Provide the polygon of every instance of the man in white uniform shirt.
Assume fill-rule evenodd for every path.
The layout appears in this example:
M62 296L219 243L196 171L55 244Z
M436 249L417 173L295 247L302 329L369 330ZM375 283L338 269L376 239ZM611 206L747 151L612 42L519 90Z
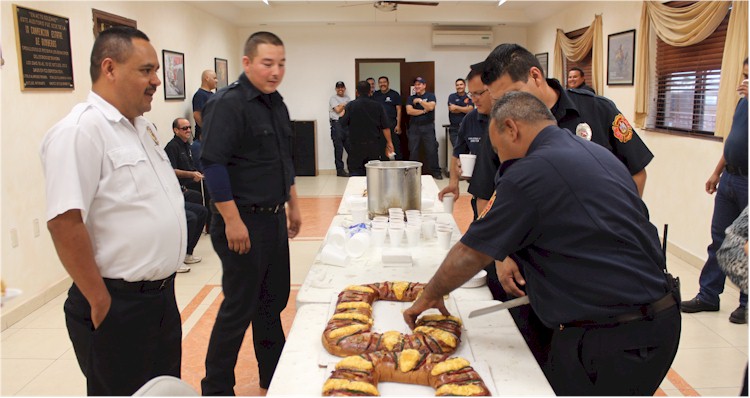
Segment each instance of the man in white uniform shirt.
M94 85L85 103L76 105L67 116L50 129L41 145L41 157L46 178L48 228L61 262L74 281L64 306L67 328L80 366L87 379L88 395L131 395L146 382L160 374L180 377L181 355L181 323L174 293L174 276L186 253L186 225L183 196L168 157L159 144L155 126L141 115L151 109L152 98L161 82L158 77L159 59L147 36L136 29L117 27L101 33L95 41L91 56L90 74Z

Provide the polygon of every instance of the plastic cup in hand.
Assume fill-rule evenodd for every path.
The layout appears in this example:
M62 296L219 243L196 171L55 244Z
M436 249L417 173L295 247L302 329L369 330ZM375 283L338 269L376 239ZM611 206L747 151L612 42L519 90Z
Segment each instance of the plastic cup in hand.
M396 247L400 246L401 241L402 241L405 230L404 224L394 224L389 227L389 231L390 247Z
M337 247L330 244L326 244L322 249L320 255L320 261L323 263L338 266L343 266L348 265L349 259L343 247Z
M476 155L472 154L460 154L459 157L461 164L461 171L462 169L461 177L467 178L471 178L475 164L476 160Z
M442 200L443 204L444 212L452 214L453 210L454 202L454 194L450 193L445 193Z
M370 245L370 236L365 232L360 232L355 234L347 241L346 246L346 251L347 255L353 258L358 258L362 256L366 251Z
M452 235L452 228L441 227L437 229L437 237L438 247L442 249L446 250L450 248L450 243Z

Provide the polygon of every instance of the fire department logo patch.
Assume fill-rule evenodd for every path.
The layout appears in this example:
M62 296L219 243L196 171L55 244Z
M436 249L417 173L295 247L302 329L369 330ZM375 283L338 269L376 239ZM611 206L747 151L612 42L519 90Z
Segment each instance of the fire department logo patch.
M488 212L491 208L496 198L496 191L491 197L487 204L480 215L479 214L478 219L482 219Z
M633 131L632 127L621 113L617 115L612 124L612 128L614 136L622 143L627 143L632 137Z

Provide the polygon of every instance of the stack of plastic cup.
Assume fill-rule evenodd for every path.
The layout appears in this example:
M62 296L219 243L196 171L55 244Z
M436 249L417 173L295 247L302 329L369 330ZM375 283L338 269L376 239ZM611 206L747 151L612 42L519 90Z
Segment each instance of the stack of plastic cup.
M453 230L452 231L452 226L442 224L436 227L437 233L437 237L438 247L445 250L449 249Z
M388 233L388 223L385 221L384 225L378 224L373 223L371 230L371 242L374 247L381 247L384 245L385 239Z
M389 238L391 247L399 247L403 238L405 231L405 224L402 220L401 222L391 221L389 224Z
M434 237L437 217L434 215L422 215L422 222L421 226L422 230L422 237L426 240L430 240Z
M404 213L403 209L399 208L390 208L388 209L389 215L389 220L392 221L396 221L401 220L399 221L404 221Z
M348 264L349 258L344 248L331 244L326 244L322 249L320 255L320 261L323 263L338 266L344 266Z
M419 245L420 241L421 225L414 223L408 223L405 228L405 233L407 238L407 242L409 247L415 247Z
M345 247L347 255L353 258L359 258L366 252L370 245L370 235L366 232L356 232L346 243Z

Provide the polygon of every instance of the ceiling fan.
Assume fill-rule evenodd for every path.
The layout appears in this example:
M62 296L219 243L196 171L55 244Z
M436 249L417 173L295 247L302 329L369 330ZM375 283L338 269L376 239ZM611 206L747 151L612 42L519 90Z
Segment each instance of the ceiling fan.
M380 11L387 12L396 11L399 5L405 5L428 6L436 6L440 4L438 2L416 1L394 0L390 0L388 1L376 1L372 3L373 7ZM356 6L363 5L365 4L355 4L347 6Z

